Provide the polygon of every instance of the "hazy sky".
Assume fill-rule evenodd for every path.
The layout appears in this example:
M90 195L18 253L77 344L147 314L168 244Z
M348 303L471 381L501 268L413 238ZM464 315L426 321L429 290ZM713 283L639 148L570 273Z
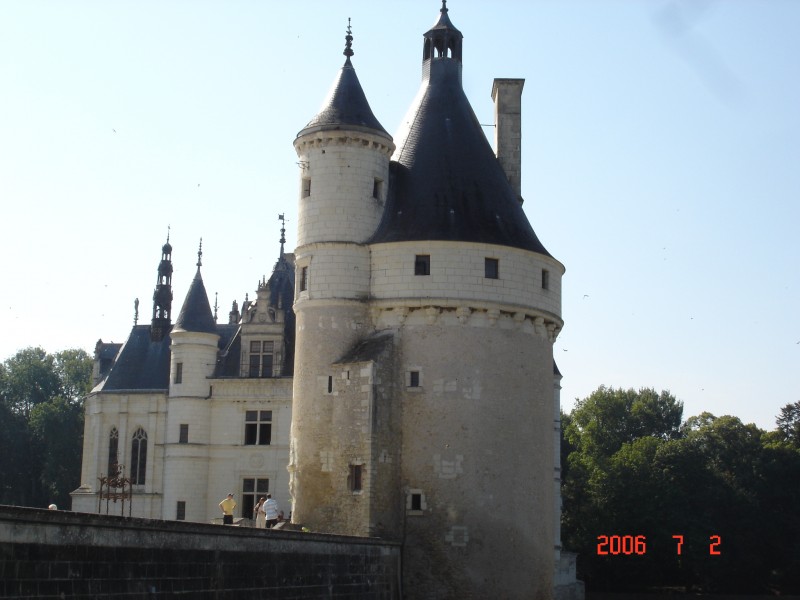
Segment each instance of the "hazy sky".
M780 407L800 399L800 200L800 1L450 0L449 16L464 35L464 85L475 112L493 142L492 78L524 77L522 191L527 215L546 248L565 265L562 332L555 346L565 410L600 386L667 389L685 403L685 417L705 411L733 415L771 430ZM97 340L124 342L133 322L135 297L140 299L140 322L149 322L161 246L171 225L176 315L194 273L198 243L203 237L203 277L211 298L219 292L220 319L270 272L278 253L279 213L287 214L287 249L294 249L299 173L292 140L317 111L342 64L346 21L352 17L356 70L377 119L393 134L419 87L423 33L438 19L439 0L387 1L72 1L2 0L0 7L0 247L1 257L0 360L31 344L53 351L77 346L91 352Z

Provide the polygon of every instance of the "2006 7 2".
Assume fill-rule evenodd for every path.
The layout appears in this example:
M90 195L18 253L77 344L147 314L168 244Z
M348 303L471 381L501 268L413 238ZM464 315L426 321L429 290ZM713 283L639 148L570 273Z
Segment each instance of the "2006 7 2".
M646 555L647 547L646 535L600 535L596 537L598 541L597 548L597 555ZM720 555L722 541L720 535L710 535L709 555ZM671 536L676 543L676 551L677 555L681 555L684 541L684 536L680 534Z

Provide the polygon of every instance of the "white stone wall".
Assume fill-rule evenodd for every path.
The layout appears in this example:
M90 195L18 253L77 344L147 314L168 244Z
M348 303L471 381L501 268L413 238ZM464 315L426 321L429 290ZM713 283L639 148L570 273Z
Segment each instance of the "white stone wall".
M204 379L202 387L205 397L169 397L164 393L98 393L87 398L81 487L73 494L73 511L97 513L98 476L107 472L109 433L114 425L119 431L119 461L127 466L130 455L131 437L137 426L143 426L148 435L147 484L134 487L133 516L171 520L176 518L177 501L186 501L186 520L206 522L219 516L218 502L230 491L235 493L240 506L242 481L245 477L269 478L271 493L287 516L291 510L288 465L292 383L292 378L238 379ZM272 436L270 446L244 446L245 414L246 410L272 410ZM179 443L180 424L189 425L188 444Z
M375 231L381 216L388 186L388 163L395 146L387 138L372 134L342 131L322 131L300 137L294 142L301 169L300 177L297 246L322 241L344 241L363 242ZM377 178L381 183L378 198L373 197L374 183ZM304 179L310 180L310 195L304 196Z
M559 317L561 312L561 278L564 272L563 266L551 257L515 248L485 244L438 241L421 241L378 244L371 246L371 296L375 301L405 299L423 305L431 299L445 299L445 304L455 306L475 302L499 306L504 305L531 308ZM415 255L430 255L430 276L414 275ZM499 279L485 278L485 258L499 259ZM542 269L549 271L549 289L542 288Z
M81 512L97 512L98 500L96 493L99 487L98 476L108 474L109 436L113 426L119 430L118 453L118 463L125 465L125 474L130 475L130 459L132 435L140 425L147 434L147 460L145 485L133 487L134 498L131 515L140 517L160 518L163 469L163 446L166 427L166 394L158 392L130 393L101 393L89 395L86 400L84 434L84 445L80 493L73 496L73 510ZM102 511L106 511L104 503ZM118 508L114 514L119 514Z
M301 291L300 286L296 285L295 296L298 301L309 299L366 299L370 288L370 264L369 247L350 243L314 243L298 248L296 255L297 273L304 267L308 268L308 286L306 290Z
M219 335L178 330L171 331L170 397L205 397L209 396L208 379L213 373L216 363ZM182 364L182 372L181 383L176 383L176 372L178 363Z

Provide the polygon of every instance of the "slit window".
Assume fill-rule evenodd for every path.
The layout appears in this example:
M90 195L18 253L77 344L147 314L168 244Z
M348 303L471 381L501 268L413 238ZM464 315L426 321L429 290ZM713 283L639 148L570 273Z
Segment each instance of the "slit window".
M549 271L545 269L542 269L541 276L542 285L542 289L546 289L545 290L549 289L549 282L550 284L549 277Z
M300 283L299 287L300 291L306 291L308 286L308 267L304 265L301 269Z
M354 465L350 464L349 485L351 492L359 492L363 490L362 483L362 477L363 465Z
M430 255L415 255L414 274L418 276L425 276L430 275Z
M485 260L485 278L494 279L499 279L499 260L494 258L490 258L486 257Z
M419 371L409 371L409 387L420 387L420 375Z
M302 178L302 197L305 198L311 195L311 178Z
M381 197L382 186L382 182L379 178L374 179L372 196L376 199L380 199Z
M180 424L179 433L179 443L184 444L188 444L189 434L189 424Z
M177 363L176 363L174 383L178 384L182 383L182 377L183 363L179 362Z
M176 512L176 520L180 521L185 520L186 516L186 501L177 501Z

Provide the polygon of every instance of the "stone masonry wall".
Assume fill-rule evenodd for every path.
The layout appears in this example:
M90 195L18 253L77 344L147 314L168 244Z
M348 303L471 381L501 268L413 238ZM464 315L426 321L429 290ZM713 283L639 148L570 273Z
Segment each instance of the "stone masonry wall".
M115 517L5 506L0 506L0 598L165 598L180 594L193 599L261 598L302 599L324 598L391 599L400 598L399 581L400 562L398 545L372 539L275 530L261 530L191 523Z

